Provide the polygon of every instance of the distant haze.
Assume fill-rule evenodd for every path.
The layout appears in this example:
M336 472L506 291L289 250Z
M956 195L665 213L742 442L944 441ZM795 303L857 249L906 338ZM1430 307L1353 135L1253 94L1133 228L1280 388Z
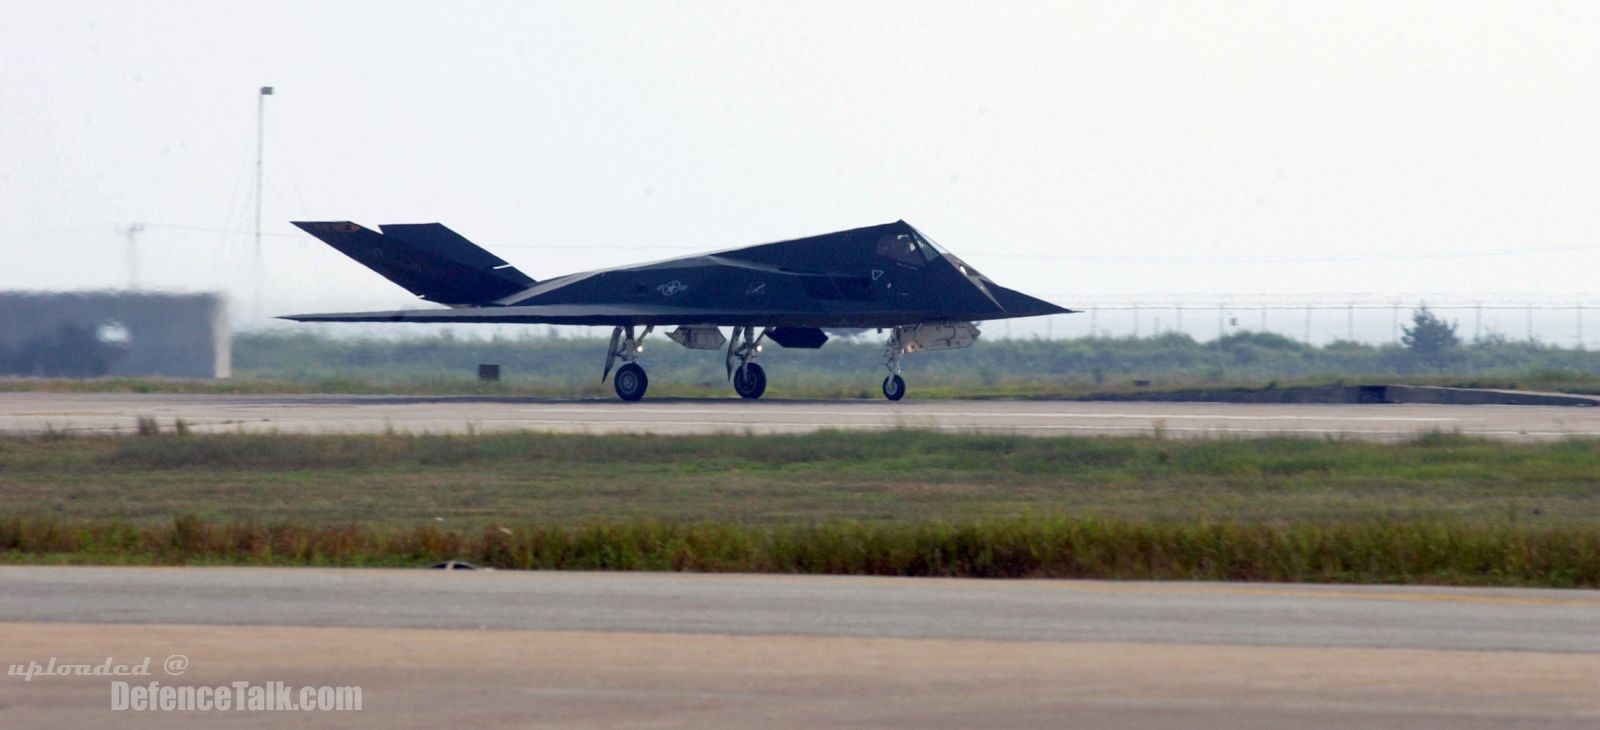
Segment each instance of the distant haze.
M287 225L290 219L349 219L364 223L441 221L537 277L905 219L1001 283L1065 305L1153 297L1429 293L1581 294L1594 291L1600 243L1600 6L1590 3L1056 3L775 3L1 2L0 37L0 290L125 287L129 275L123 227L138 222L140 285L157 289L229 291L239 323L253 327L252 189L257 89L268 84L262 314L414 306L408 294Z

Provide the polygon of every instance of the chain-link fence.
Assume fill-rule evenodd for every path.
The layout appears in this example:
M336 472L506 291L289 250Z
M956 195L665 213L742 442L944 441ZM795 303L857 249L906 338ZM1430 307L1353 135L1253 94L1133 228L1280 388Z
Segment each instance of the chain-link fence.
M1244 331L1273 333L1319 345L1339 340L1367 343L1398 342L1417 308L1424 306L1442 319L1455 324L1457 337L1466 342L1491 338L1535 342L1566 347L1589 347L1600 343L1600 295L1549 295L1449 297L1409 295L1388 297L1323 295L1298 299L1269 295L1186 296L1160 295L1121 295L1062 302L1080 312L1025 322L998 322L985 329L1000 336L1040 336L1052 338L1153 336L1180 332L1201 341Z

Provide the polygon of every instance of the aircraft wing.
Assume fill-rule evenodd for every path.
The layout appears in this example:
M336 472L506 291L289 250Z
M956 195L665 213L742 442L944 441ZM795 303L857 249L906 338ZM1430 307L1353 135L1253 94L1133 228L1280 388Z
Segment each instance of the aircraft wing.
M551 305L510 306L358 312L297 314L279 318L301 322L406 322L429 323L506 323L602 326L704 324L727 326L880 326L875 322L884 321L896 323L908 320L905 312L853 312L843 316L850 321L839 325L842 316L811 312L745 311L727 309L638 305L555 304Z

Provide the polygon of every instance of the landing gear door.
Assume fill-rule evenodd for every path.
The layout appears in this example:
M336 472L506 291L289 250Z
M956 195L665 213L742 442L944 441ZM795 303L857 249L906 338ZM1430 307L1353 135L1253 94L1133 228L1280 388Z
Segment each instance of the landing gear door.
M902 336L904 351L908 353L940 350L959 349L970 347L980 335L980 330L971 322L937 322L919 324L909 328Z

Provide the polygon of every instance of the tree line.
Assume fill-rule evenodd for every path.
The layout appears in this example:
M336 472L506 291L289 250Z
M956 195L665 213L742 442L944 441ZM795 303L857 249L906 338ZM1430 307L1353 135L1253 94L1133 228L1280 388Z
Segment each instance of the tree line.
M907 378L923 383L995 385L1020 382L1107 385L1123 385L1136 380L1189 383L1264 382L1289 379L1403 376L1427 378L1493 378L1561 384L1600 381L1600 353L1494 336L1462 342L1451 323L1422 308L1414 313L1401 343L1375 344L1339 341L1317 346L1272 333L1241 332L1202 342L1182 333L1166 333L1151 337L1096 337L1072 339L982 339L970 349L909 355L903 363ZM235 338L234 369L242 376L291 380L356 379L382 383L404 383L427 379L472 377L479 363L500 364L508 379L559 384L598 382L606 348L603 339L557 337L552 330L530 330L522 336L478 340L442 335L411 338L335 338L295 332L244 333ZM883 346L878 337L863 335L834 338L819 350L788 350L769 344L760 358L769 370L791 382L814 384L876 381L882 374ZM653 377L688 383L716 384L725 379L721 353L685 350L657 334L648 339L642 361Z

